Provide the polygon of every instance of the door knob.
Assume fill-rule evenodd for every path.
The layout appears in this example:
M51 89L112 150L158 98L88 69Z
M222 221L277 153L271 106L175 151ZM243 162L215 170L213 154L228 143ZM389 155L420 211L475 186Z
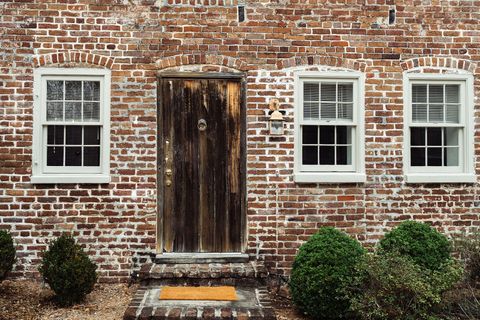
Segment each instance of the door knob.
M172 182L170 180L166 180L165 183L166 186L169 187L171 186Z

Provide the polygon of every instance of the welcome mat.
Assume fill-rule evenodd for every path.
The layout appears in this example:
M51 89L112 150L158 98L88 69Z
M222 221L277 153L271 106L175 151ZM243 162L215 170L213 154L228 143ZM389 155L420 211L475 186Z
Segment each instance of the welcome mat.
M196 300L219 301L236 301L238 300L236 292L234 287L230 286L208 287L203 286L197 287L192 287L184 286L174 287L166 286L161 288L159 299L162 300Z

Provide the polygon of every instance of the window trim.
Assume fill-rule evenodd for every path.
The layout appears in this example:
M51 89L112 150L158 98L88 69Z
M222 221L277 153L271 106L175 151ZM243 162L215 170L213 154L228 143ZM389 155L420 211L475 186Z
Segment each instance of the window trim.
M473 110L474 102L474 79L472 74L451 74L421 73L404 73L403 79L404 103L404 154L403 161L405 181L408 183L471 183L476 182L476 177L474 171L474 114ZM420 126L421 124L412 122L412 112L411 89L412 83L431 83L445 84L449 83L460 84L460 99L464 98L464 101L460 100L462 113L460 115L460 127L461 133L459 145L462 149L459 159L464 161L458 165L461 168L455 171L451 168L422 166L417 169L410 166L411 157L410 152L410 130L411 126ZM445 125L441 124L433 124L432 127L448 127L452 125L446 123Z
M295 72L294 83L294 166L294 181L297 183L362 183L366 181L365 168L365 153L364 134L365 128L364 117L364 91L365 77L363 73L355 71L328 71L324 72L312 71ZM354 85L353 120L346 125L354 125L355 137L355 141L352 141L352 165L355 170L349 171L306 171L301 169L301 144L300 129L301 123L300 119L303 113L301 85L305 80L334 81L352 81ZM345 121L331 121L332 125L340 125L345 124Z
M88 183L108 183L111 181L110 174L110 111L111 71L107 69L85 68L47 68L39 68L34 71L34 86L33 91L34 99L32 151L32 170L31 183L36 184ZM46 77L57 77L63 80L76 79L84 80L87 79L101 79L101 87L100 118L99 122L87 123L89 125L101 125L101 155L100 168L99 172L95 172L90 168L79 168L72 173L54 172L47 170L44 155L46 143L46 139L45 134L42 129L46 121L44 114L45 107L46 90L44 86L46 82ZM72 122L67 125L81 125L85 122ZM63 121L58 125L65 125Z

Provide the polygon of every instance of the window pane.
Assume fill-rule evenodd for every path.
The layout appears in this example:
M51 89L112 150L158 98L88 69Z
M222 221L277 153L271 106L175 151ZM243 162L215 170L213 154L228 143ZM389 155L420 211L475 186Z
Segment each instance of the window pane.
M318 163L318 147L314 146L304 146L302 149L302 163L305 165L317 165Z
M65 81L65 100L82 100L82 82L80 81Z
M352 148L349 146L338 146L336 147L337 155L337 165L351 165L351 152Z
M98 126L84 126L84 145L100 145L100 127Z
M47 129L47 144L52 145L52 144L63 145L64 141L64 126L54 126L50 125Z
M427 131L427 145L430 146L441 146L442 144L442 128L428 128Z
M334 103L322 103L321 106L321 119L336 119L336 104Z
M426 103L427 101L427 85L421 85L415 84L413 85L412 86L412 103Z
M69 145L81 145L82 143L82 127L80 126L66 126L66 144Z
M459 85L446 85L445 88L446 102L448 103L452 103L456 104L460 103L459 100Z
M81 166L82 152L82 148L80 147L66 147L65 164L67 166Z
M100 164L100 147L84 147L84 166L99 166Z
M427 122L427 105L425 104L413 104L412 107L412 121L415 122Z
M425 146L425 128L420 128L412 127L411 130L411 145L414 146Z
M430 166L442 166L442 148L438 147L440 148L428 148L427 153L427 157L428 157L427 161L427 165Z
M81 113L82 103L80 102L65 102L65 121L81 121Z
M334 82L333 84L327 83L322 83L321 86L321 101L330 102L336 102L336 85Z
M351 138L352 133L352 129L351 127L343 126L338 126L336 127L337 133L336 139L337 139L336 143L339 144L351 144L351 142L352 136Z
M349 84L338 84L338 101L341 102L353 102L353 84L351 83L347 83Z
M305 103L304 104L304 119L310 120L311 119L318 119L319 117L319 103L315 103L307 102ZM89 108L92 108L94 106L89 106ZM96 119L98 119L98 115L97 118L93 118Z
M98 81L84 81L83 84L83 99L87 101L99 101L100 99L100 82Z
M352 120L353 118L353 104L351 103L345 104L347 103L338 103L338 118L341 119L347 119Z
M63 164L64 147L47 147L47 166L62 166Z
M443 85L430 85L429 88L429 102L430 104L435 103L442 103L444 102L443 97Z
M429 122L443 122L444 120L443 109L443 105L439 104L430 104L429 107Z
M321 146L320 149L320 164L323 165L334 165L335 163L335 147L331 146Z
M448 147L444 149L444 165L447 166L458 166L459 164L459 148L457 147Z
M53 80L48 80L47 83L47 100L63 100L63 89L64 91L63 85L63 81Z
M320 126L320 144L334 144L335 142L335 126Z
M413 147L415 148L411 148L411 165L414 166L425 166L425 148L417 148Z
M459 105L457 104L448 104L450 105L446 105L446 109L445 122L450 123L459 123Z
M459 144L459 128L445 128L444 131L444 141L445 141L444 145L449 146L458 146Z
M100 103L98 102L84 102L84 121L99 121L100 117ZM317 115L316 120L318 117L318 105L317 108Z
M63 121L63 102L47 102L47 121Z

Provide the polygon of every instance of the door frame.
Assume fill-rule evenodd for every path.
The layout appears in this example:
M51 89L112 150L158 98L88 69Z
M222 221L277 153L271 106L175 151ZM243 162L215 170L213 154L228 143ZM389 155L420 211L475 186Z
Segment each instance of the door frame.
M229 73L215 72L183 72L159 71L157 74L157 201L156 254L164 254L163 249L163 234L164 220L163 215L164 193L164 179L163 175L164 169L164 161L165 155L163 146L164 144L164 138L162 133L163 117L163 103L161 91L162 87L161 82L167 79L193 79L191 80L201 79L235 80L240 82L240 95L241 121L240 134L241 140L240 144L242 160L240 166L243 197L241 205L241 253L245 253L247 241L247 218L246 214L247 208L247 193L246 182L247 174L246 170L247 152L246 134L247 128L246 105L246 74L242 72L233 72Z

